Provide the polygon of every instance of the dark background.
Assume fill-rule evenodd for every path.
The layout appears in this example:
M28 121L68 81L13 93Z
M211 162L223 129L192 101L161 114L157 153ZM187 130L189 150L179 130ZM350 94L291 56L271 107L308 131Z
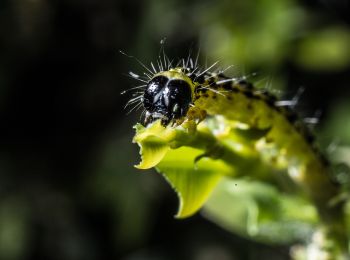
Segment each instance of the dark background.
M139 121L139 112L128 114L123 108L130 97L119 93L138 83L124 75L130 71L143 72L137 62L120 54L119 49L136 56L148 64L157 58L161 39L167 37L165 47L168 55L175 58L186 56L191 46L201 49L201 60L216 61L241 66L241 73L259 72L263 81L265 75L272 80L271 88L283 90L284 96L291 98L302 85L306 90L297 109L304 115L311 116L318 109L322 110L321 123L316 127L324 147L336 139L341 151L336 157L346 160L350 157L349 88L350 56L349 1L274 1L270 0L250 1L199 1L151 0L147 1L127 0L1 0L0 5L0 234L0 259L199 259L288 259L288 247L278 247L254 243L222 230L199 214L186 220L173 219L177 205L176 196L162 178L152 171L144 172L132 168L139 160L137 147L131 141L134 132L132 126Z

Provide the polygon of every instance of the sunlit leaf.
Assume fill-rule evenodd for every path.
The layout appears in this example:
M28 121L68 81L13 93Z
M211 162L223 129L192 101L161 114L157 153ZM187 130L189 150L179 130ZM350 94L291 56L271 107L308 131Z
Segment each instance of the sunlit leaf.
M183 147L175 150L170 150L158 165L157 168L164 176L177 193L180 201L179 209L175 217L182 218L187 217L198 211L206 201L209 196L223 175L230 174L233 170L220 160L214 160L207 158L201 158L198 162L194 163L196 157L200 155L203 151L187 147Z
M141 162L134 167L141 169L148 169L153 167L159 163L165 155L170 148L167 141L159 135L160 132L165 131L163 127L158 123L156 124L151 124L150 128L146 128L139 124L135 126L136 134L133 141L137 143L140 147Z
M139 143L141 148L140 150L142 161L137 165L134 167L141 169L148 169L153 167L159 163L163 158L169 149L169 147L165 141L160 138L159 137L150 135L144 139Z

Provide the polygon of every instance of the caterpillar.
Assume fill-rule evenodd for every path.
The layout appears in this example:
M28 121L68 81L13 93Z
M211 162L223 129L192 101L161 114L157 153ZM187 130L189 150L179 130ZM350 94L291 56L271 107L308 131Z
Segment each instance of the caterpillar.
M254 142L255 149L268 164L274 167L287 169L290 178L305 191L315 204L323 221L328 222L335 222L339 220L340 205L331 210L325 203L335 197L338 192L337 185L331 180L329 163L318 149L313 134L293 109L294 101L286 101L280 100L274 95L265 90L256 88L244 78L234 78L228 77L224 74L225 70L214 70L217 62L206 68L202 69L198 64L198 55L194 60L190 56L186 59L182 59L175 66L164 53L157 62L157 69L152 62L150 68L137 60L145 70L143 77L130 71L129 75L143 84L132 89L137 89L136 96L129 101L127 106L134 105L132 110L144 107L144 126L159 120L164 127L175 127L180 126L186 122L193 122L197 124L209 117L222 116L228 122L237 122L253 129L266 130L264 135Z

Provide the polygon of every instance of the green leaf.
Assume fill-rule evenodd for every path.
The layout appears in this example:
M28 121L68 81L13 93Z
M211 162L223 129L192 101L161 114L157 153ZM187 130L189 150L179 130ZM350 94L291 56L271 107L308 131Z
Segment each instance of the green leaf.
M167 180L177 193L179 200L179 208L176 217L181 218L187 217L198 211L206 201L212 191L215 187L222 176L226 174L232 173L232 167L227 166L224 162L204 157L195 162L199 157L205 153L205 149L198 149L181 146L191 142L192 138L197 138L201 139L201 135L189 134L186 129L180 127L176 128L164 128L158 121L146 127L139 124L135 126L136 134L133 141L137 143L140 147L141 161L136 167L140 169L147 169L156 166L158 171L162 173ZM214 139L209 139L210 143ZM207 147L204 143L203 147ZM201 141L197 142L201 144Z
M166 142L160 138L159 137L150 135L142 140L143 141L139 142L140 146L141 161L138 165L134 166L139 169L148 169L153 167L159 163L163 158L169 149L170 149Z
M147 169L156 166L157 170L165 177L178 194L179 200L179 207L176 217L181 218L187 217L195 213L202 207L223 175L227 175L234 176L236 173L245 174L249 173L257 176L265 170L256 159L255 153L252 149L252 143L244 139L243 135L238 135L234 132L230 130L231 126L224 131L218 128L221 122L220 120L210 119L207 123L200 124L196 130L180 126L176 127L162 127L159 121L144 127L139 124L135 126L136 130L136 134L133 141L139 144L142 161L136 167L140 169ZM210 133L215 131L216 135Z
M134 166L139 169L148 169L153 167L159 163L163 158L169 149L168 141L159 134L166 131L160 124L161 123L156 123L147 128L143 127L142 125L138 124L134 127L136 130L136 134L133 140L135 142L139 145L140 149L141 161L138 165Z
M308 238L313 230L314 226L317 221L317 214L315 208L300 196L294 196L281 193L277 189L270 185L250 180L236 180L227 178L223 178L216 188L207 202L204 206L204 212L205 216L225 229L264 243L283 244L298 240L304 240Z
M167 180L177 193L180 201L179 209L176 215L177 218L184 218L192 215L198 211L206 201L213 190L223 175L229 174L232 172L232 168L228 167L226 164L219 160L215 160L207 158L201 158L195 165L194 162L196 157L202 154L202 151L197 149L186 147L182 147L178 149L170 150L156 168Z

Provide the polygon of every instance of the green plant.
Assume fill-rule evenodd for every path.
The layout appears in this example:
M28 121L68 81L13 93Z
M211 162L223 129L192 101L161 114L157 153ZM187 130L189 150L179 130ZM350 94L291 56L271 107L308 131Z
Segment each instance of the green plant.
M348 242L344 207L346 196L341 185L336 183L332 168L320 153L313 140L313 135L291 108L295 101L281 101L264 90L255 88L245 80L225 77L221 72L208 72L215 64L204 70L200 70L197 63L190 59L182 61L182 66L173 67L165 55L158 61L159 71L152 65L153 71L149 68L144 80L132 72L133 77L146 83L140 87L143 91L129 102L145 107L146 116L145 121L146 127L140 124L135 125L136 133L134 140L140 146L142 161L136 167L140 169L156 168L167 180L177 193L181 204L176 217L181 218L190 216L203 207L204 214L210 219L225 228L239 234L261 242L279 244L303 242L305 246L293 247L292 256L296 259L348 259Z

